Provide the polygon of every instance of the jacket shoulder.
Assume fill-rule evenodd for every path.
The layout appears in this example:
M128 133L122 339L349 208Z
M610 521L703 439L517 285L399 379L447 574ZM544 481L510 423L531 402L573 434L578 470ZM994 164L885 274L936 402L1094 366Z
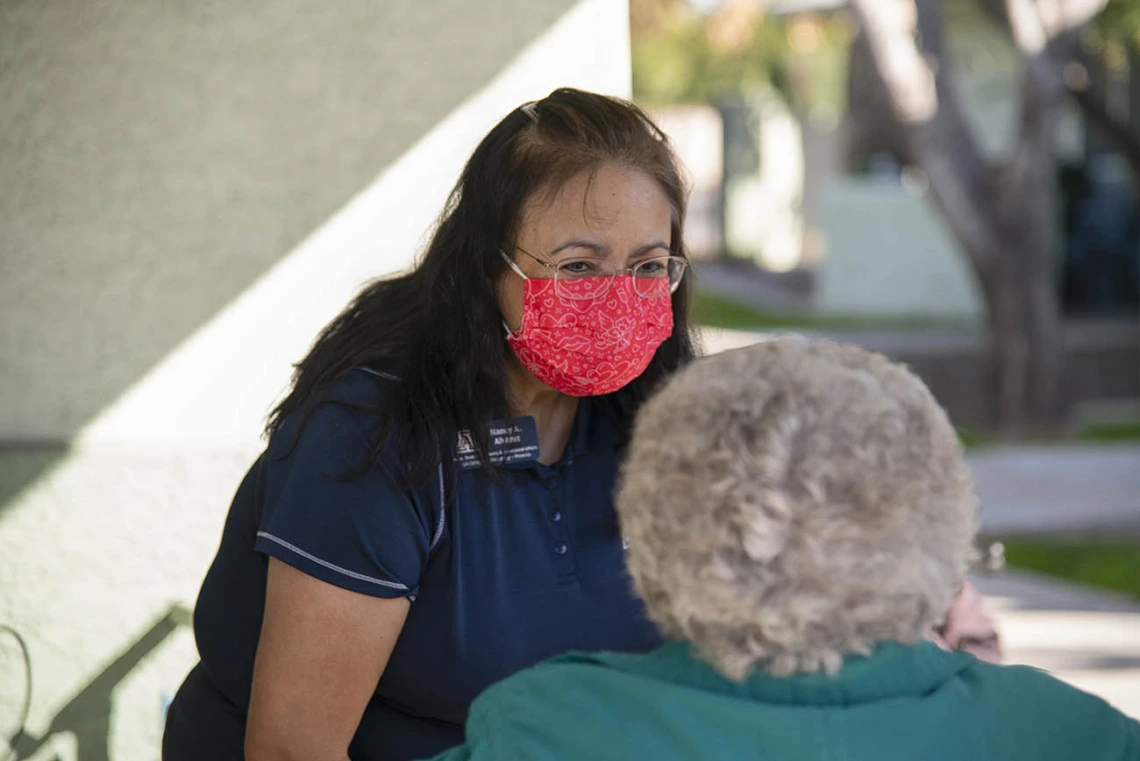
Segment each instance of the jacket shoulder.
M1043 670L1028 666L1000 666L979 662L962 674L962 680L983 709L994 745L1010 750L1009 758L1031 757L1026 755L1029 745L1040 749L1040 758L1081 758L1090 761L1140 761L1140 722L1127 716L1104 700L1060 680Z

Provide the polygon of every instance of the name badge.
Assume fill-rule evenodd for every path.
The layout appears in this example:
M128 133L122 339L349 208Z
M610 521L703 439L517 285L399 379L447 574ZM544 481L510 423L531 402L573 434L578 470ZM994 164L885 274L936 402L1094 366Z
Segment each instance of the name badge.
M489 430L488 455L490 462L494 465L508 465L520 462L535 460L539 454L539 448L536 425L533 417L519 417L510 423L493 422ZM460 431L458 438L455 456L456 463L464 470L477 468L481 465L469 431Z

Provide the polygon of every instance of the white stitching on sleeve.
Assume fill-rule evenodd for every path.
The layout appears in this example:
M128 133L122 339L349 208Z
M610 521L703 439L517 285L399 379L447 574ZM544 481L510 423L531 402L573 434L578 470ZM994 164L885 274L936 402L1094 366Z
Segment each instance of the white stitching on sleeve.
M357 580L363 581L394 589L407 591L408 587L404 584L367 576L344 568L310 554L290 543L266 532L258 531L257 536L273 542L287 549L296 554L322 566Z
M445 498L443 465L441 461L438 468L440 497L440 515L436 530L429 549L429 552L435 549L442 535L446 523L445 508L446 500Z
M365 366L361 366L355 369L358 369L369 374L389 380L399 382L400 380L397 376Z

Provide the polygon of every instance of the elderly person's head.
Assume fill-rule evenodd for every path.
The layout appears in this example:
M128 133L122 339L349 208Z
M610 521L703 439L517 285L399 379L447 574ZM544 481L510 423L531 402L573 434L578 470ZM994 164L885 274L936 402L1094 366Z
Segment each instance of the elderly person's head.
M679 373L640 411L617 504L623 531L629 541L628 568L649 615L667 636L690 641L702 656L730 679L742 680L754 666L777 675L838 668L846 655L869 653L875 643L890 640L913 644L944 617L971 560L977 513L971 480L956 433L924 384L903 367L856 347L780 339L700 360Z

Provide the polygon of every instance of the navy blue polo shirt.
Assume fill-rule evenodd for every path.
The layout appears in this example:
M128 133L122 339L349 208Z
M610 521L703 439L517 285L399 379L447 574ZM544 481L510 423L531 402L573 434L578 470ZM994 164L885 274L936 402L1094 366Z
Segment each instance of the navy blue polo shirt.
M623 544L612 502L622 437L619 426L586 398L581 400L562 460L549 467L529 458L496 467L496 479L479 467L459 470L453 496L445 494L443 474L413 491L400 486L399 465L390 455L360 478L347 481L340 477L368 456L374 419L338 404L320 405L299 433L299 420L287 419L239 488L225 526L221 547L204 583L195 612L195 631L204 671L229 701L243 711L248 705L253 663L263 610L268 555L331 584L363 594L387 598L405 596L413 600L407 620L349 751L354 761L392 761L427 757L463 741L463 725L471 701L488 685L548 657L571 650L649 651L662 641L633 593L623 565ZM359 369L327 390L331 399L374 407L396 379Z

